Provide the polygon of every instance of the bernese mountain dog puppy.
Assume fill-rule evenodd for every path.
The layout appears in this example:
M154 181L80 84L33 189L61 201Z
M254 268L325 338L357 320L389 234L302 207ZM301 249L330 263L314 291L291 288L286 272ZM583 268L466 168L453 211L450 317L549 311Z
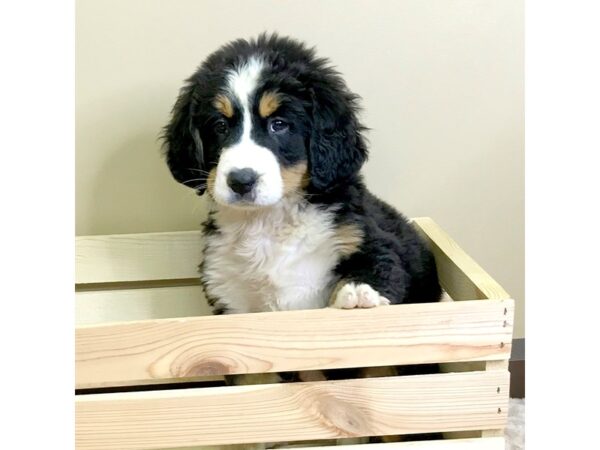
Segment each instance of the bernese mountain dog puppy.
M229 314L331 307L340 308L368 308L392 304L439 301L442 294L432 254L403 215L368 191L359 172L368 155L363 126L358 119L358 96L352 93L327 59L317 57L314 50L293 39L264 34L254 40L237 40L226 45L208 57L181 89L164 134L166 160L175 179L201 195L208 191L211 212L203 226L205 245L200 273L205 295L215 314ZM296 380L309 381L325 379L321 371L307 371L296 374L273 374L226 377L233 385ZM359 377L436 372L437 367L411 366L399 368L375 368L358 370ZM327 371L327 378L345 378L356 371Z
M317 57L314 50L290 38L264 34L256 39L231 42L209 56L186 82L176 102L164 134L166 160L175 179L202 195L206 190L210 198L210 214L203 226L205 245L200 278L207 298L215 314L226 314L333 307L338 308L368 308L391 304L439 301L441 291L432 254L404 216L368 191L360 173L368 153L363 127L358 118L358 96L352 93L327 59Z

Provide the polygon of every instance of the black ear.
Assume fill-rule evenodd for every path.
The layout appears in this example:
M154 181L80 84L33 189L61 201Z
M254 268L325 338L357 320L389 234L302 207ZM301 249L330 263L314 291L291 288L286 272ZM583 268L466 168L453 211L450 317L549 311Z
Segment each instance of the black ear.
M361 133L365 128L360 125L356 116L358 108L356 102L358 98L339 83L331 83L312 90L312 127L309 148L309 167L311 183L317 191L327 191L349 180L357 174L367 158L367 148Z
M179 96L173 108L170 122L165 128L163 138L164 138L166 159L169 168L174 178L179 182L197 191L198 195L202 195L206 189L205 176L205 166L202 142L199 131L195 126L193 120L196 107L193 86L189 85L181 89Z

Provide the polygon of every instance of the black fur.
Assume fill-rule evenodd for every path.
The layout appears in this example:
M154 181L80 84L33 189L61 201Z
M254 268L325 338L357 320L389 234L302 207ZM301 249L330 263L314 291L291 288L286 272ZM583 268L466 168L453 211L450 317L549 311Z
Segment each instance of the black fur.
M209 214L207 219L203 222L202 227L203 236L207 238L212 235L219 233L219 229L216 225L212 212ZM212 309L213 315L221 315L227 313L227 309L223 306L217 305L218 299L213 297L204 289L204 294L208 304ZM204 268L205 264L205 259L203 258L199 266L200 280L203 287L207 284L204 276L205 272Z
M358 120L358 97L349 91L340 75L331 67L326 59L317 58L314 51L289 38L261 35L257 40L236 40L211 55L187 81L174 107L171 122L166 126L164 135L167 162L176 180L203 193L206 187L204 181L208 171L216 166L222 148L239 137L239 105L234 105L235 114L227 120L227 134L218 134L216 123L223 118L210 103L226 82L227 72L254 55L260 55L268 67L261 75L261 83L256 94L275 89L281 94L282 104L276 114L285 118L293 128L284 136L274 136L265 132L267 119L254 118L253 141L272 150L282 168L304 161L308 162L309 184L305 187L306 201L335 211L337 224L354 224L364 232L364 239L358 251L341 261L335 269L338 279L366 283L394 303L439 301L441 293L433 257L413 228L401 214L368 191L359 172L368 155L365 139L362 134L365 129ZM218 233L210 218L204 228L205 233Z
M337 212L337 220L341 223L349 223L357 225L363 230L364 239L358 251L340 262L336 269L340 279L368 284L394 304L438 301L441 296L441 289L438 281L435 261L432 254L403 215L368 191L360 178L356 179L351 187L341 187L329 193L310 198L312 202L341 205L341 209Z

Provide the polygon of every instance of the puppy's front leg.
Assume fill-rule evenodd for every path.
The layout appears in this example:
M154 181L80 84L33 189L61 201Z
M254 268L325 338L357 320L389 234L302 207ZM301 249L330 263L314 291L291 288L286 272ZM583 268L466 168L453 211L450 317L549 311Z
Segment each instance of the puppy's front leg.
M363 308L369 308L391 304L402 303L405 298L409 278L400 261L398 256L383 246L377 251L372 250L368 253L360 251L350 256L339 264L336 271L340 279L332 293L329 304L332 307L344 309Z

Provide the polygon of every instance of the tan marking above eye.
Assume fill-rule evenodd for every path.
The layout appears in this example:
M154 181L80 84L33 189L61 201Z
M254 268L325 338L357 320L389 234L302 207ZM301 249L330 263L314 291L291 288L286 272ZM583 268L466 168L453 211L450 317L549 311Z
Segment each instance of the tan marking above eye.
M259 113L262 118L266 118L272 114L278 109L281 104L281 100L278 93L273 91L267 91L263 93L259 102Z
M229 118L233 117L234 111L233 105L231 101L228 97L223 94L218 94L215 98L212 103L214 107L226 117Z

